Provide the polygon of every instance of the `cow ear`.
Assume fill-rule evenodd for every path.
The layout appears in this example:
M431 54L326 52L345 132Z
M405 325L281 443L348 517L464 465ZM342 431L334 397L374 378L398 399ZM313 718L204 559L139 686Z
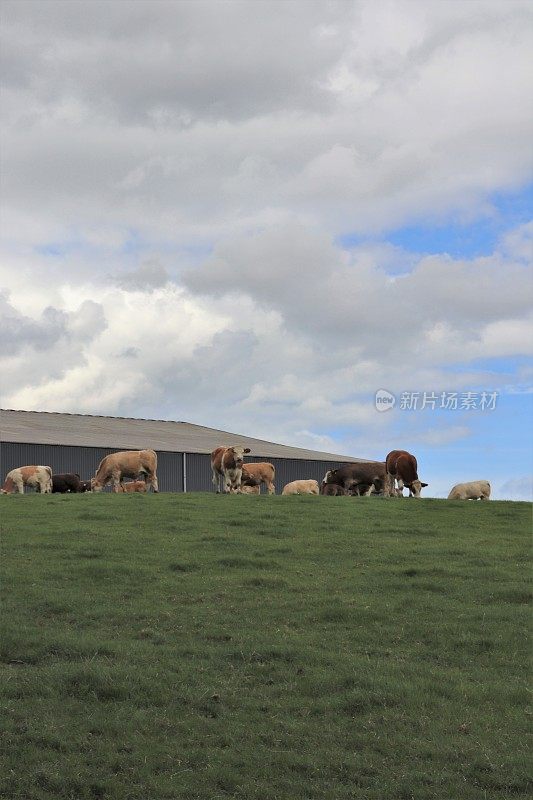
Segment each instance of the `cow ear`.
M248 453L251 452L250 448L245 448L244 451L244 453Z
M430 484L421 482L421 486L424 487L426 487Z

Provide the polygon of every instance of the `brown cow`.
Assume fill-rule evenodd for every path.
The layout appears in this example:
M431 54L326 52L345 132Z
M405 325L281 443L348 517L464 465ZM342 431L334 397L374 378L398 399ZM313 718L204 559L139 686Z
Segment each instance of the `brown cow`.
M398 485L399 495L401 496L405 485L409 490L409 495L418 498L421 496L421 489L429 484L420 481L417 472L417 461L415 456L404 450L393 450L387 456L385 461L388 475L390 476L393 494L398 494L394 488L394 481L396 480Z
M250 482L253 480L257 485L264 483L269 494L275 494L275 487L274 483L275 475L275 469L272 463L266 462L253 463L251 462L243 465L242 472L241 485L254 485Z
M99 465L95 476L91 481L92 491L99 492L109 483L113 482L113 492L121 492L120 484L123 477L136 479L141 475L146 478L147 485L152 487L154 492L158 492L158 484L156 472L157 468L157 455L154 450L148 449L137 451L124 451L111 454L102 459Z
M217 493L220 493L220 479L222 478L223 487L225 493L241 493L241 483L244 454L250 452L250 448L245 448L241 446L223 447L222 446L215 449L211 455L212 482L216 488Z
M132 481L120 484L119 492L130 493L145 493L147 490L147 486L145 480L138 480L136 481Z
M4 484L0 492L1 494L24 493L24 486L38 487L40 493L52 493L52 469L48 466L38 466L33 465L16 468L7 473Z

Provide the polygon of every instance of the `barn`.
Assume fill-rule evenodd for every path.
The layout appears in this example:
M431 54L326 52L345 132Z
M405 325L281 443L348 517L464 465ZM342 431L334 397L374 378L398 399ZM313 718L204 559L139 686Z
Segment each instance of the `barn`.
M158 478L160 491L172 492L215 491L211 479L210 456L212 450L221 445L243 445L252 449L246 461L270 461L276 468L276 489L279 493L284 484L295 479L314 478L320 482L327 470L349 462L357 462L361 459L288 446L185 422L14 410L0 410L0 470L2 479L8 471L21 465L38 464L51 466L54 473L77 472L84 481L93 476L100 461L105 455L120 450L152 448L158 453Z

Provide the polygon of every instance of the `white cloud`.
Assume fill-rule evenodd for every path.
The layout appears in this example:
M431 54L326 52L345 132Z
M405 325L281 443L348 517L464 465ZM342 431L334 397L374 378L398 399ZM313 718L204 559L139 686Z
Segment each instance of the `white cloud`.
M493 494L494 499L502 499L524 501L533 501L533 475L525 477L519 477L513 478L496 487L496 491Z

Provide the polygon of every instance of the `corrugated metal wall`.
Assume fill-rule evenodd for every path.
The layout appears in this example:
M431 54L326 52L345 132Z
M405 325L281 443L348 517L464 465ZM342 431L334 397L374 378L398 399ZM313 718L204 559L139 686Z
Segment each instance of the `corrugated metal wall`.
M49 465L54 473L69 472L78 473L83 481L93 477L100 460L106 455L117 450L111 449L54 445L12 443L1 443L0 448L0 475L2 479L8 471L16 467L31 464ZM276 468L276 493L280 494L284 484L297 479L314 478L320 483L327 470L338 466L343 462L313 461L294 459L263 459L259 457L249 457L247 461L256 462L267 460ZM158 479L160 491L169 492L182 492L184 485L184 454L158 451ZM206 454L185 454L185 479L187 491L214 491L211 477L210 456Z

